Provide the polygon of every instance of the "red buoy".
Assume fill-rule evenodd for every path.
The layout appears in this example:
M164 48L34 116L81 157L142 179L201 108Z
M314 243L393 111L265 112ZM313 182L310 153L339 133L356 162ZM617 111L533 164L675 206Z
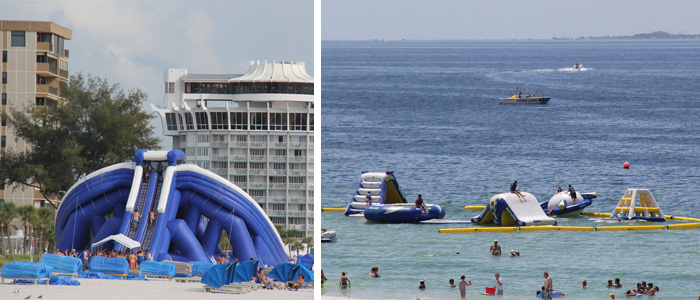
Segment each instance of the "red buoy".
M630 165L630 163L628 162L624 162L623 164L623 168L625 169L629 169Z

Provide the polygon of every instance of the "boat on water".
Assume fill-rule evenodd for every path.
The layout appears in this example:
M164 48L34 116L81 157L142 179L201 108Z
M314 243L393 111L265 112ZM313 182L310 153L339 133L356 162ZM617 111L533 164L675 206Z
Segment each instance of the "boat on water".
M540 205L548 216L567 217L575 217L580 215L584 209L592 204L594 198L597 198L597 193L582 193L576 192L578 201L574 202L568 191L556 193L549 201L541 202Z
M517 93L509 98L500 98L500 104L547 104L551 97L547 97L542 95L535 95L528 93L526 93L519 89L517 89Z
M582 69L583 65L578 63L575 63L574 67L573 68L574 70L579 71Z
M336 235L336 231L324 229L322 229L321 238L321 242L324 243L329 243L334 242L337 240Z

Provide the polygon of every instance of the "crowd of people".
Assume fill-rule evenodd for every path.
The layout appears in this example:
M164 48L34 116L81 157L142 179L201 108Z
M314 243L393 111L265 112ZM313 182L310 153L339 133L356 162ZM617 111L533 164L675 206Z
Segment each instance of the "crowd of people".
M636 284L636 287L632 289L628 289L624 292L626 297L640 296L644 295L653 296L659 291L659 287L650 282L643 281ZM620 282L620 278L615 278L615 281L608 280L607 288L621 288L624 286ZM615 294L610 292L611 299L615 299Z

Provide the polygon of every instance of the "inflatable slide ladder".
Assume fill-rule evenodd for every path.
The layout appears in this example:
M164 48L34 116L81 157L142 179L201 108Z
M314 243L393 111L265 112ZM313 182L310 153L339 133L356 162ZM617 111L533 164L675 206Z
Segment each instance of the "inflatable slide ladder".
M366 201L368 193L371 197L373 204L390 204L407 203L407 202L392 171L382 172L374 172L362 171L361 180L357 187L355 192L346 210L345 215L362 214L367 206Z
M629 188L624 194L611 214L611 218L615 218L627 220L641 220L662 222L667 220L665 217L649 189Z

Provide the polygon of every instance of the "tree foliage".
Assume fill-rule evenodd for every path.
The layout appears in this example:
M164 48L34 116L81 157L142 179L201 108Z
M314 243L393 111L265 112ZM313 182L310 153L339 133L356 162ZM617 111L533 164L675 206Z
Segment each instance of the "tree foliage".
M18 138L27 142L27 149L5 150L0 161L0 179L8 183L38 188L48 201L51 196L61 197L80 178L101 168L127 160L139 149L157 149L160 141L154 134L154 127L150 125L150 121L154 116L144 111L143 106L148 95L138 88L125 92L116 84L111 84L104 79L79 74L71 76L70 82L61 84L62 96L67 100L54 107L38 106L28 111L11 111L9 115L3 115Z

